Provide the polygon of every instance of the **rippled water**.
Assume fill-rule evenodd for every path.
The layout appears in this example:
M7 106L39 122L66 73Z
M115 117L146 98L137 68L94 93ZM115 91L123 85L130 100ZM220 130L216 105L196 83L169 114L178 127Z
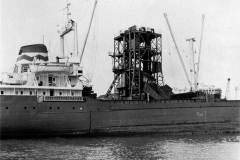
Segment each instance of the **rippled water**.
M175 159L179 160L196 159L232 160L236 160L240 159L240 136L233 135L209 136L175 136L148 135L144 136L113 137L102 137L62 138L29 139L20 140L12 139L4 140L0 140L0 159L67 159L86 159L93 160L98 159L111 160L120 159L118 160L135 159Z

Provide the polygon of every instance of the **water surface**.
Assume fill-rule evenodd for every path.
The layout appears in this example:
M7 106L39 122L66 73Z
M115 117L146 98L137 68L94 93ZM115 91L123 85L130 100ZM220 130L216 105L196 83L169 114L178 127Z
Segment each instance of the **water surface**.
M209 135L192 136L188 135L182 136L172 136L150 135L145 136L103 137L93 137L71 138L53 138L31 139L10 139L0 140L0 159L65 159L79 159L94 160L101 159L108 160L145 159L155 159L168 160L172 159L177 160L185 160L189 159L200 160L206 159L211 160L240 160L240 136L234 135L223 135L219 136L213 135L209 136Z

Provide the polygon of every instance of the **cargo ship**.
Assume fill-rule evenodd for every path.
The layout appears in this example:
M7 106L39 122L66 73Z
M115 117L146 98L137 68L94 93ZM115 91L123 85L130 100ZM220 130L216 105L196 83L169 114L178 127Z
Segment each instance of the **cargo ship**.
M231 133L239 133L240 129L240 101L221 99L221 89L202 89L196 88L184 93L174 93L172 88L164 82L162 67L162 34L158 33L152 28L131 26L114 38L114 52L109 54L113 60L113 68L114 78L105 95L98 96L93 90L92 86L85 82L81 65L82 54L78 54L78 49L72 54L66 56L64 52L64 38L67 34L72 32L76 35L77 29L76 22L68 17L67 24L60 35L62 53L56 57L56 61L50 62L48 56L48 48L43 44L33 44L20 47L13 73L6 73L1 75L0 84L0 133L1 137L35 136L63 136L109 134L153 133L170 134L186 134ZM96 7L97 1L95 2L89 27L90 30L93 15ZM76 36L73 43L77 43ZM86 37L84 45L88 41Z

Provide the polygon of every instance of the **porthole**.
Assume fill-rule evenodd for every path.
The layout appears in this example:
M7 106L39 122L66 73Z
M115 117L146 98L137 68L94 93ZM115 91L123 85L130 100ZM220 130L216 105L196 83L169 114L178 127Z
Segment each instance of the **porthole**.
M49 107L50 111L52 108L53 107Z
M62 94L62 92L59 92L60 97Z
M32 91L30 91L30 95L32 95Z
M23 95L23 91L19 92L22 94L20 95Z
M47 93L43 92L43 96L44 95Z
M8 107L5 107L5 109L8 109Z
M75 107L72 107L73 110L75 110Z
M61 107L57 107L58 111L60 108Z
M34 111L36 108L37 107L33 107Z
M4 91L1 91L1 95L5 94L4 93Z
M24 109L26 110L27 108L25 105Z

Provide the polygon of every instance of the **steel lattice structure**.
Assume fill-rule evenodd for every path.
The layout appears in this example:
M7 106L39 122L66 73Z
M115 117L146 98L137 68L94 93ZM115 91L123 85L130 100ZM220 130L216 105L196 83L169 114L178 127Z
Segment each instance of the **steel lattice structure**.
M152 88L163 86L162 61L162 35L154 32L154 29L144 27L138 28L135 26L133 26L126 30L119 35L114 38L114 52L110 55L113 60L113 67L114 79L111 85L108 90L107 95L111 93L112 88L114 88L115 93L118 93L119 97L126 97L130 99L143 99L146 95L146 84Z

